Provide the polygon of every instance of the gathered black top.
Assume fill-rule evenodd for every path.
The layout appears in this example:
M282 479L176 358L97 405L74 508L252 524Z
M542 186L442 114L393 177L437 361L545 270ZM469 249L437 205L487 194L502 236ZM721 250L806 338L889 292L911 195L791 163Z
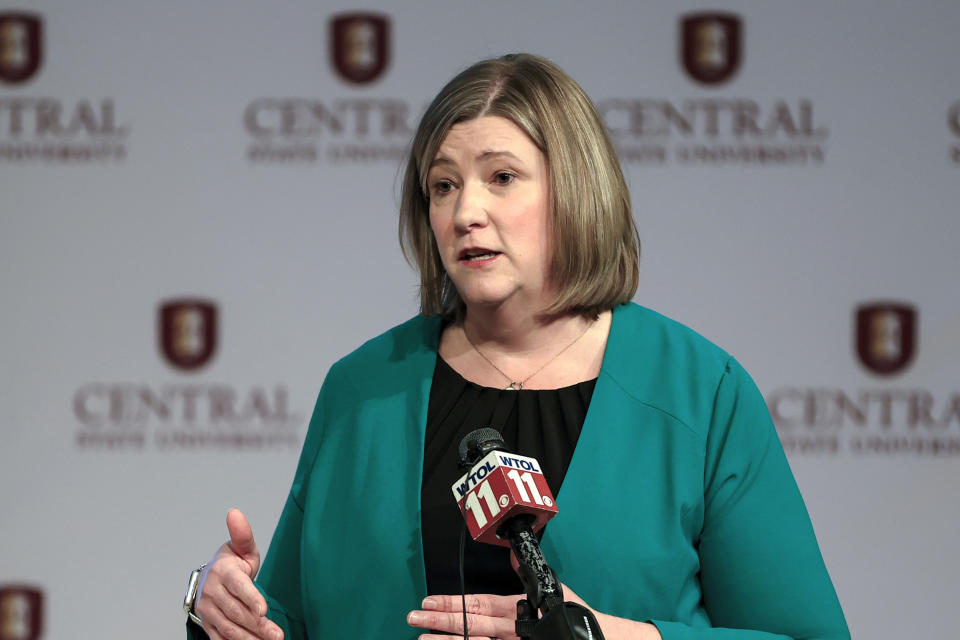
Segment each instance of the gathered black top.
M553 495L557 497L580 434L595 385L595 379L558 389L513 391L480 386L463 378L438 356L429 400L421 497L422 503L421 520L428 594L459 594L459 541L463 520L452 493L452 485L465 471L458 467L458 447L464 436L476 429L490 427L500 432L505 443L512 451L538 460ZM468 533L464 558L466 593L519 594L523 591L520 581L510 566L508 548L473 542Z

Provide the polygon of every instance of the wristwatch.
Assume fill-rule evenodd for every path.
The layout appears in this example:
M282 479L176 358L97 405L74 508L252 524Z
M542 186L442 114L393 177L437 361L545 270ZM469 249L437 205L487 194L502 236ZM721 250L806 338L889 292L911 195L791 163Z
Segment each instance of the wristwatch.
M204 564L191 572L183 602L183 609L185 613L191 621L198 625L202 625L202 621L199 616L195 613L194 609L200 585L200 578L206 564Z

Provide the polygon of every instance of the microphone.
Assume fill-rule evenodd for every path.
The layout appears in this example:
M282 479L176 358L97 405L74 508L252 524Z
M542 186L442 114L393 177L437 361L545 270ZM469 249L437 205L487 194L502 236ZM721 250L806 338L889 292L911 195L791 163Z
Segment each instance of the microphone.
M496 430L486 428L473 431L465 436L459 447L460 465L469 469L451 488L472 538L479 542L511 547L519 563L519 576L532 603L542 609L562 602L562 591L559 581L546 562L535 534L557 513L558 509L539 464L536 459L512 453Z
M562 588L555 572L548 566L535 535L558 510L551 492L536 459L511 453L500 435L495 429L483 428L467 434L459 445L460 466L469 469L451 488L474 540L512 548L519 565L518 573L528 598L518 602L518 615L515 625L516 635L525 640L605 640L598 623L590 610L576 603L564 602ZM536 614L538 608L544 615L538 620Z
M458 479L451 488L461 512L466 520L469 532L475 541L502 546L510 546L510 541L503 534L502 527L515 518L525 515L532 533L539 531L558 510L544 475L536 459L511 453L500 434L493 429L486 428L476 430L465 436L459 447L460 465L471 469Z

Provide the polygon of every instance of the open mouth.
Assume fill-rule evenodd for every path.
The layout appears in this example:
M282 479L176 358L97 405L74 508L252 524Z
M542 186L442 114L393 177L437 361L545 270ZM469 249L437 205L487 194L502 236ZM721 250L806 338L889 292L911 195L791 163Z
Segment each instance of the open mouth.
M491 259L501 254L500 252L484 249L471 249L461 252L457 259L467 262L473 262Z

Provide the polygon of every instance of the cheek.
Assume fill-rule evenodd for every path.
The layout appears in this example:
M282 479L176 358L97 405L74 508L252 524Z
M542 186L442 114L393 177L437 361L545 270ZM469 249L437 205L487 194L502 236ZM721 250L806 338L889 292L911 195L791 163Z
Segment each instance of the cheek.
M540 254L548 254L552 243L551 226L548 213L538 201L525 208L517 219L517 229L526 240L531 251Z
M428 220L429 226L439 247L443 233L442 220L440 216L436 215L432 208L428 215Z
M446 255L449 249L452 225L442 216L436 216L431 213L429 220L429 224L433 237L435 245L440 255L441 260L446 266L447 260Z

